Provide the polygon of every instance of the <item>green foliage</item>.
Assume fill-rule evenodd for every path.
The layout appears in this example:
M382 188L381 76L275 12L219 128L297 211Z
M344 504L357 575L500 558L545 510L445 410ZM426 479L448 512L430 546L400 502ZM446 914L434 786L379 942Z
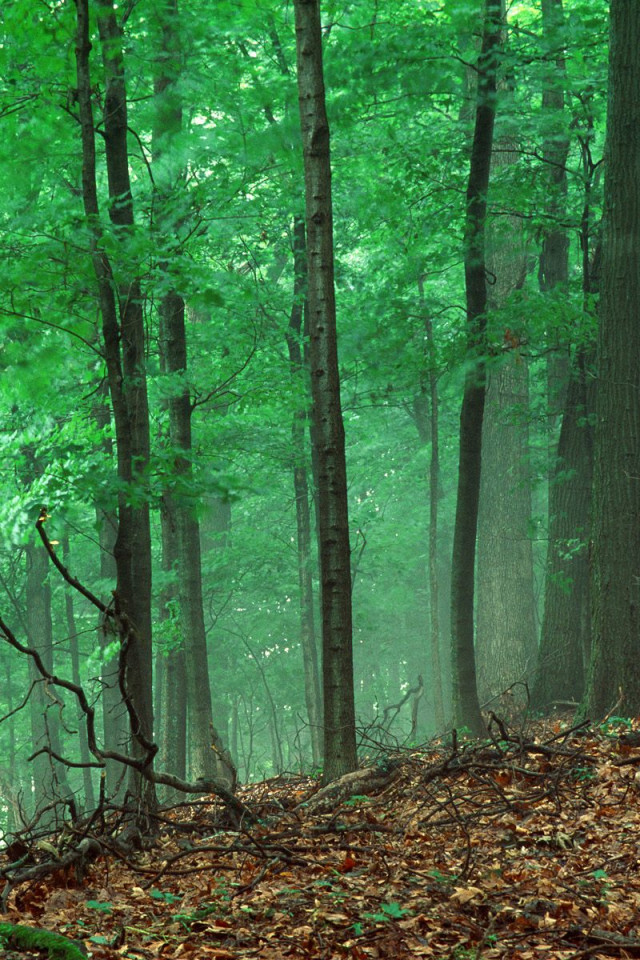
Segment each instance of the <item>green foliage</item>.
M161 28L152 5L133 5L125 24L131 160L137 226L124 238L101 208L102 248L114 258L117 275L132 268L144 287L153 449L149 468L131 483L116 475L97 298L82 202L72 3L40 7L18 0L4 8L0 25L0 168L5 186L0 204L0 325L1 583L6 595L0 606L24 630L26 550L40 506L49 507L53 537L70 536L73 574L107 600L115 585L100 569L97 518L119 501L153 507L157 650L166 651L182 642L176 602L160 600L176 571L162 569L159 512L168 494L188 503L202 524L204 602L214 699L225 733L233 733L243 779L280 772L274 740L280 738L285 769L309 769L310 753L302 672L291 419L308 406L306 379L290 370L285 339L293 298L292 223L303 204L292 11L276 1L183 5L178 26L175 87L164 102L153 94ZM423 672L426 690L418 731L411 731L408 710L395 720L392 736L421 738L431 731L428 575L429 498L438 497L442 651L446 674L448 572L455 493L459 394L465 371L463 234L473 63L476 58L478 3L396 0L373 19L367 4L325 4L325 62L333 154L338 320L349 481L357 707L364 727ZM539 3L511 3L504 73L510 81L498 109L503 133L517 138L518 160L495 175L490 199L493 222L514 214L524 225L530 265L519 289L487 319L492 368L504 361L504 329L517 330L531 371L532 403L511 416L530 425L531 463L542 517L554 430L550 430L545 364L554 350L573 354L595 338L594 298L585 305L579 235L587 199L591 210L591 243L597 240L601 203L601 168L588 169L601 159L606 98L606 3L565 0L566 23L549 42L542 34ZM553 296L538 290L536 257L549 219L547 166L541 159L547 138L569 137L566 217L571 254L569 286ZM173 289L187 303L188 373L167 374L158 359L159 303ZM98 697L100 668L116 651L97 649L94 612L74 598L83 680ZM167 406L187 387L191 398L194 446L188 474L176 470L185 452L167 442ZM440 394L440 490L431 492L425 385L433 371ZM566 108L560 119L542 104L541 89L560 48L566 54ZM27 685L27 664L5 649L1 715L10 714ZM23 758L32 752L25 712L0 728L4 756ZM50 575L58 666L65 671L68 630L62 584ZM172 106L171 96L184 102L181 129L164 129L159 152L152 140ZM542 567L546 520L530 525ZM567 561L583 548L581 531L565 543ZM99 136L103 92L96 83L94 97ZM317 598L318 570L314 552L311 571ZM63 733L64 748L73 754L75 739ZM99 149L99 188L107 182ZM427 343L425 321L433 323L433 344ZM99 43L94 43L92 64L99 70Z
M86 960L86 951L81 946L61 935L53 932L10 923L0 923L0 941L6 948L10 947L14 949L31 951L35 950L44 952L50 960Z

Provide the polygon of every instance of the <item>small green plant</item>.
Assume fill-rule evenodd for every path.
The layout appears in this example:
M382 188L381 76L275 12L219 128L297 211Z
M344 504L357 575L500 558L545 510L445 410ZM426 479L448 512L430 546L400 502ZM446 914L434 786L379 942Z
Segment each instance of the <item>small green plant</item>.
M594 779L596 776L595 770L593 768L586 766L575 767L572 773L573 779L579 782L588 782Z
M182 894L174 894L170 892L162 891L154 888L149 891L149 894L153 899L171 904L179 902L182 897Z
M630 718L613 716L608 718L599 725L599 729L608 736L613 737L618 735L622 726L626 731L632 728L632 722Z
M392 919L402 919L408 911L404 909L397 903L393 902L391 903L385 903L380 905L380 911L373 913L364 913L363 916L368 919L378 922L386 922Z
M371 803L371 798L366 795L352 795L349 799L344 802L346 806L355 806L356 804L367 803Z
M205 903L191 913L184 913L174 914L172 918L173 922L180 923L186 930L190 931L193 924L204 921L213 915L220 914L220 906L216 904Z
M104 902L92 900L88 900L85 904L86 907L103 913L108 914L112 912L112 905L108 902Z

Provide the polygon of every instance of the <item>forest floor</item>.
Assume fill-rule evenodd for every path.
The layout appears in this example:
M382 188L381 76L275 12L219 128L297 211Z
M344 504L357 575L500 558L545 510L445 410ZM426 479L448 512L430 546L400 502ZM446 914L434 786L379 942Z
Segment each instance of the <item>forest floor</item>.
M292 960L406 958L465 960L640 957L640 746L640 738L626 720L568 730L571 724L557 719L496 738L494 743L436 744L396 754L396 766L381 776L382 790L317 801L318 782L302 777L284 777L242 788L239 796L259 817L257 824L234 830L223 827L225 811L213 798L171 809L153 846L122 859L106 854L91 864L80 887L67 870L19 886L11 893L3 920L54 930L84 944L90 958L160 958Z

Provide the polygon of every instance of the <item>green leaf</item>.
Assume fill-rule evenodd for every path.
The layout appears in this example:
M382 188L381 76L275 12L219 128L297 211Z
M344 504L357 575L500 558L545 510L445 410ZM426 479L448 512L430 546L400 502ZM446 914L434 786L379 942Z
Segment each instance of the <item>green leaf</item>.
M88 900L85 905L89 908L106 914L112 912L112 907L110 903L106 902L101 902L93 900Z

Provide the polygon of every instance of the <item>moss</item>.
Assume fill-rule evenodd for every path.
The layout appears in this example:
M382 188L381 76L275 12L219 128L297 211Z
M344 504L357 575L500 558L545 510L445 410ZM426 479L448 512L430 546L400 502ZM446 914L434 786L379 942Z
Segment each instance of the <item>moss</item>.
M45 952L49 960L86 960L86 953L83 947L63 936L54 932L8 923L0 923L0 944L14 949L35 950Z

